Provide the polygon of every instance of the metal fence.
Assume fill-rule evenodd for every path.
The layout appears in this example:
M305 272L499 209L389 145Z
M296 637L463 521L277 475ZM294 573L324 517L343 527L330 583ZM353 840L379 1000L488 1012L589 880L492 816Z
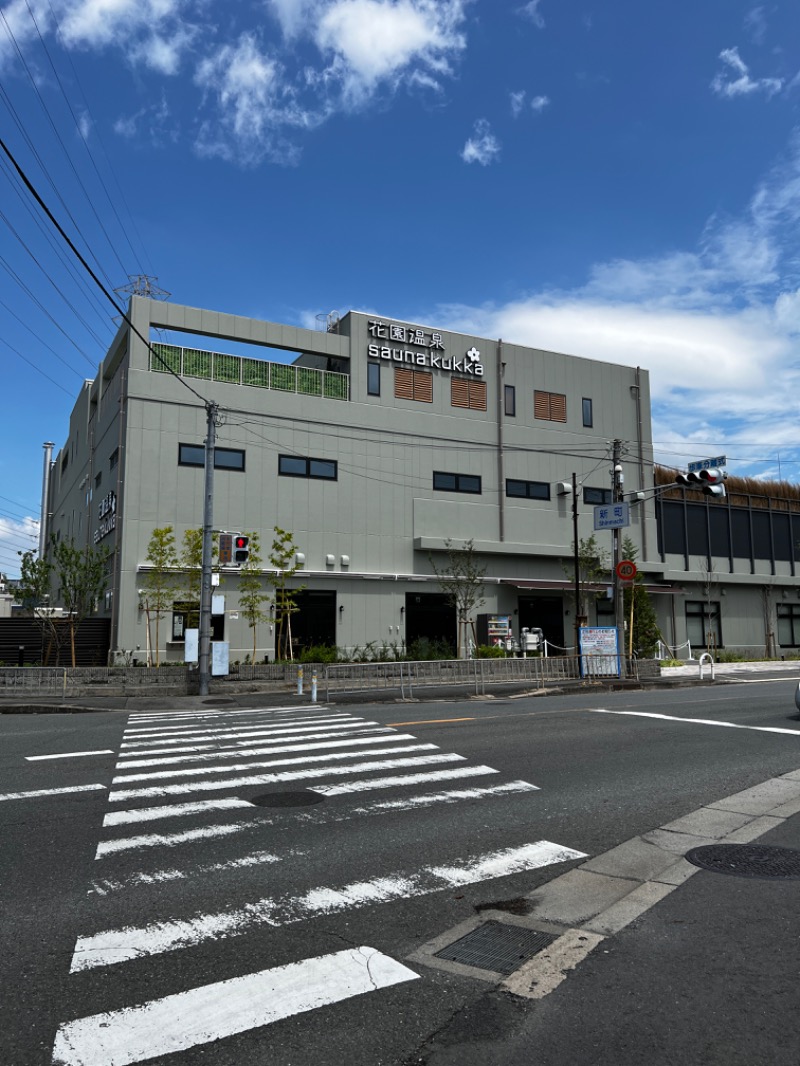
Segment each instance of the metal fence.
M46 668L26 667L22 668L0 668L0 692L4 695L56 695L65 696L78 690L84 693L102 695L105 689L119 689L124 691L170 687L181 687L186 691L190 672L184 667L163 667L158 669L107 667Z
M325 665L322 683L327 701L332 693L358 692L392 689L399 690L402 698L413 697L415 689L456 686L471 689L478 695L485 694L487 685L529 682L540 688L551 682L582 679L590 680L620 677L620 661L617 655L585 655L541 658L480 659ZM638 664L635 659L622 663L622 677L638 680Z

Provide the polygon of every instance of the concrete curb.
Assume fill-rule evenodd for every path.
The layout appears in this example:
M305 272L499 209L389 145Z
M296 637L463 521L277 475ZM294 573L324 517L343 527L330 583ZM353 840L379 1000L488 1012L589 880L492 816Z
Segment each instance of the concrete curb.
M541 999L560 985L569 973L605 939L620 931L687 881L700 869L683 858L693 847L721 843L750 843L800 812L800 768L717 801L585 861L527 895L531 914L516 917L499 910L485 910L431 941L407 957L411 962L490 982L505 991L527 999ZM436 958L436 953L489 920L558 935L556 940L509 976Z

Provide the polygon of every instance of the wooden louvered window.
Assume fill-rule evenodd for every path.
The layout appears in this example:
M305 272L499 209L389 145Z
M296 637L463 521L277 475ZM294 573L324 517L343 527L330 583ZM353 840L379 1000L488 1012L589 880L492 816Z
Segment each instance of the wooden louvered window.
M562 422L566 422L566 395L535 390L534 395L534 417L538 419Z
M395 398L432 403L432 383L433 377L430 372L410 370L402 368L395 368Z
M476 410L487 410L487 396L486 383L457 378L451 378L451 406Z

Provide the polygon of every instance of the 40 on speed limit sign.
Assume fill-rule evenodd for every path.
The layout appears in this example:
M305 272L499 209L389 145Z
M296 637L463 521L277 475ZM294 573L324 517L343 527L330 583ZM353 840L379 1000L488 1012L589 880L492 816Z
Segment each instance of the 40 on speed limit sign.
M629 581L635 578L637 571L636 565L632 561L626 560L621 560L616 566L615 570L617 575L620 580Z

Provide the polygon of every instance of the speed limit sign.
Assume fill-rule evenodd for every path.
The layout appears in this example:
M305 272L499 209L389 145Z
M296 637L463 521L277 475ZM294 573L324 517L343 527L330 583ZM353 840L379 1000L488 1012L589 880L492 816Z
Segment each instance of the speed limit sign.
M637 571L635 564L629 560L621 560L616 566L615 570L617 575L620 580L627 581L633 580L635 578Z

